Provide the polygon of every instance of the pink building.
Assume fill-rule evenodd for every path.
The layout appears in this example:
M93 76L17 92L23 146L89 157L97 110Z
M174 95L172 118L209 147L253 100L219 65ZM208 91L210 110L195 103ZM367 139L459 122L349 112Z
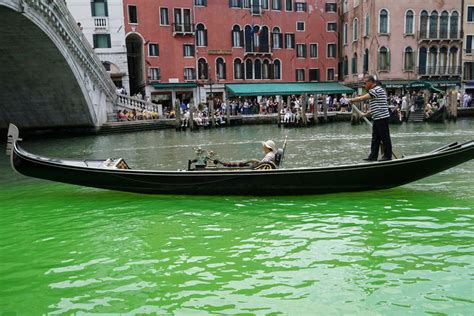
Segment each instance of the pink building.
M462 1L458 0L431 1L387 0L339 0L339 6L342 32L340 38L340 66L339 73L343 82L347 84L356 84L359 80L359 76L363 74L373 74L383 81L387 88L397 89L405 87L415 80L433 80L439 88L460 85L462 70L461 63L462 41Z
M224 83L285 82L308 81L337 81L338 49L338 18L336 0L162 0L158 1L142 0L124 0L125 26L131 90L132 94L143 90L155 100L166 105L178 99L192 101L196 103L205 102L210 93L219 98L225 98Z

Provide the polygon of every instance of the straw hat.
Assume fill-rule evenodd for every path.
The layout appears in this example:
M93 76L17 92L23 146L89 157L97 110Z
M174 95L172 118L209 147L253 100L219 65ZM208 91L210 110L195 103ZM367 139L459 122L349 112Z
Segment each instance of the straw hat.
M277 150L277 148L274 142L275 141L270 140L266 140L268 141L262 142L262 144L263 146L271 150L275 153Z

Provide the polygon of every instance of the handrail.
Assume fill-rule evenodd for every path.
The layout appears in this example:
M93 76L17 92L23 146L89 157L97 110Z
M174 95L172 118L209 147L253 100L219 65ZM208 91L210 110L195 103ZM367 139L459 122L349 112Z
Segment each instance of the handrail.
M158 112L158 107L156 104L142 100L139 99L134 97L126 96L128 95L117 94L117 98L116 107L122 107L131 110L144 110Z

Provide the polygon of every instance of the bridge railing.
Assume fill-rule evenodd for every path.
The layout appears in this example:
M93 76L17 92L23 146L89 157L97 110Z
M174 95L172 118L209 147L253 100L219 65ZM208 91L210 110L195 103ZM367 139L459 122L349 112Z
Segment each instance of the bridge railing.
M117 94L118 99L117 97L116 107L120 108L124 108L130 110L144 110L158 112L158 107L156 104L125 95L119 94Z
M93 49L77 25L76 21L69 11L64 0L23 0L23 5L40 12L49 23L49 25L55 29L57 33L65 43L70 51L76 58L88 71L88 76L98 85L114 103L117 97L114 84L99 58L96 55Z

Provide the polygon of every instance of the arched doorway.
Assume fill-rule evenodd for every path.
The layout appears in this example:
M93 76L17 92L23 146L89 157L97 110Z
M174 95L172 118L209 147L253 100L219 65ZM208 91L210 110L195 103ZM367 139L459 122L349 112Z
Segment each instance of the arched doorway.
M140 92L144 95L145 84L144 65L143 40L139 35L135 34L131 34L126 37L127 59L130 84L130 95L136 94Z

